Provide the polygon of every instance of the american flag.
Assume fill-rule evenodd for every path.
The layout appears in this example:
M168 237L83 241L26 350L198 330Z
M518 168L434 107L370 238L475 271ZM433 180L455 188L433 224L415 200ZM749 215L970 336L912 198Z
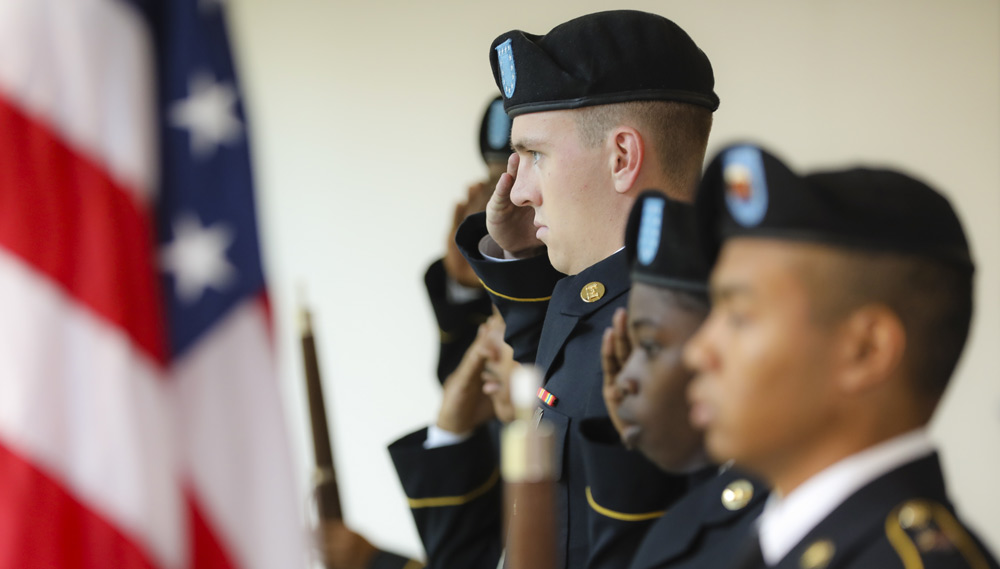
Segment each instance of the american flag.
M0 0L0 568L219 568L250 569L306 567L305 543L274 369L267 294L259 257L245 116L227 41L222 0Z

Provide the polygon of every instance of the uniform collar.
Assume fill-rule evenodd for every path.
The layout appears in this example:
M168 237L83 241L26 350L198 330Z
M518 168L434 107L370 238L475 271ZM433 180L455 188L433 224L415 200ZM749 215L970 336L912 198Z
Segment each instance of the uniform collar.
M619 251L586 269L578 274L561 278L555 286L547 310L535 362L540 369L545 370L547 379L550 375L550 368L579 323L609 304L615 303L628 292L631 282L624 250ZM606 323L600 323L601 326L611 325L609 316ZM594 353L594 358L599 358L599 351ZM596 338L600 338L600 330Z
M926 430L922 428L898 436L843 459L815 475L782 499L773 493L769 497L758 522L761 551L766 564L773 566L786 556L806 535L850 496L872 481L902 465L931 454L934 450Z
M624 249L620 249L610 256L575 275L565 277L559 281L553 293L550 310L555 309L567 316L584 316L594 312L628 291L631 285L629 268Z

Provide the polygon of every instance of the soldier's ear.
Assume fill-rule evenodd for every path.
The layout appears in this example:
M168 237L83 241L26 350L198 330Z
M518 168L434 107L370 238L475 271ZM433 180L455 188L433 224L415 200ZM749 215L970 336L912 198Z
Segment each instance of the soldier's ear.
M634 187L645 158L645 145L642 136L636 129L626 126L618 126L609 133L608 143L611 150L609 158L611 165L612 177L616 191L620 193L626 193Z
M898 375L901 367L906 346L906 336L905 329L897 314L886 306L881 304L869 304L855 310L840 324L838 332L838 380L841 390L850 394L857 394L880 386Z

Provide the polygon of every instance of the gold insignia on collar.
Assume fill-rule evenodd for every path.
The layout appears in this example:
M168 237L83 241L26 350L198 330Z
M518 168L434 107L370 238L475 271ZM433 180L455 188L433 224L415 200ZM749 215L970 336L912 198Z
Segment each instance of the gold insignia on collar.
M727 510L734 511L739 510L745 507L750 501L754 494L754 488L752 483L745 479L739 479L727 485L722 493L721 498L722 503Z
M921 501L913 500L903 505L899 512L898 517L899 525L905 529L918 530L927 526L931 517L931 512L927 505Z
M606 290L604 285L599 282L595 281L587 284L581 289L580 296L584 302L591 303L601 299L604 295Z
M832 541L826 539L815 542L807 548L800 558L800 567L803 569L821 569L827 566L835 553L835 547Z

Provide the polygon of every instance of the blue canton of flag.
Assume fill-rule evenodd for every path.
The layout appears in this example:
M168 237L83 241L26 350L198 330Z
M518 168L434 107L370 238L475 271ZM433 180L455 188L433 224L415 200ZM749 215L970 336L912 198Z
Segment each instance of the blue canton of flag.
M195 341L240 302L264 292L265 284L260 260L246 122L226 33L221 0L200 0L196 1L140 3L154 19L158 45L162 170L157 219L169 335L169 352L174 358L182 355Z

